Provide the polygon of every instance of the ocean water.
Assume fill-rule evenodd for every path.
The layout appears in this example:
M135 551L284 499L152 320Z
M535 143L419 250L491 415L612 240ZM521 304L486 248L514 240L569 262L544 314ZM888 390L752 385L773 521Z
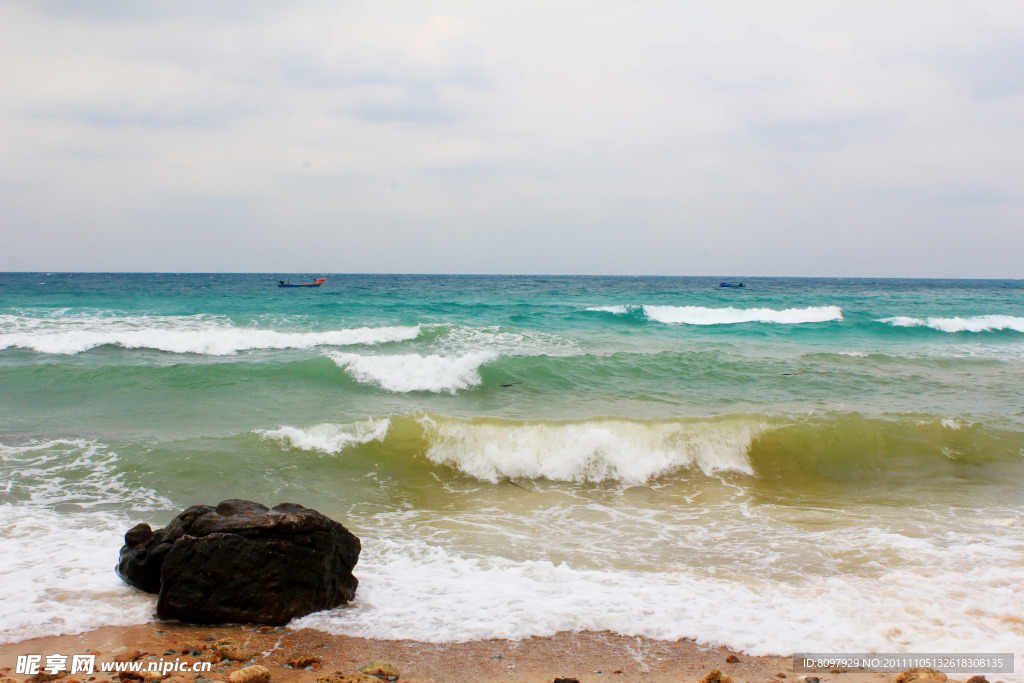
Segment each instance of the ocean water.
M745 279L744 289L722 289L714 278L329 275L320 289L279 289L281 275L21 274L0 274L0 640L8 641L150 620L155 600L122 584L112 571L126 530L141 521L161 526L186 506L236 497L308 505L340 521L363 540L357 598L346 607L306 617L294 624L353 635L443 641L532 636L582 628L722 644L757 654L788 654L795 651L1022 652L1024 638L1024 281Z

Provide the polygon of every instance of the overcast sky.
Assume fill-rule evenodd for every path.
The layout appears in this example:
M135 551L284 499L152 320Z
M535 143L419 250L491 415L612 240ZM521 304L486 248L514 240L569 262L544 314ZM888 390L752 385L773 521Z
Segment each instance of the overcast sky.
M329 2L3 1L0 13L0 270L510 273L965 277L1024 277L1024 1L706 1Z

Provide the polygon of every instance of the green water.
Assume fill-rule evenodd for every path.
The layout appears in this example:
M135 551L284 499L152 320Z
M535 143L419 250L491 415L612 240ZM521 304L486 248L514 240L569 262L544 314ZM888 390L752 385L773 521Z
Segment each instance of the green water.
M0 506L0 552L24 559L0 571L15 590L0 600L0 634L9 640L148 618L152 600L119 584L111 571L124 530L140 520L162 525L184 506L235 497L305 504L341 520L364 540L358 599L349 607L308 618L308 625L346 633L441 640L524 636L584 627L670 638L688 636L758 652L1017 649L1024 644L1024 605L1013 588L1021 579L1024 430L1024 282L1010 281L743 279L745 288L722 288L711 278L329 276L322 288L278 289L279 275L0 274ZM68 621L68 600L88 614Z

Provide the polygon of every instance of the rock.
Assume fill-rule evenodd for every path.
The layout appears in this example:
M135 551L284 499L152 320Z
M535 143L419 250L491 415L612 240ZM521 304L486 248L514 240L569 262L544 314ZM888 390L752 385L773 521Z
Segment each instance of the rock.
M914 667L903 671L898 674L895 679L897 683L909 683L912 681L927 679L932 679L944 683L947 679L946 675L939 671L926 667Z
M232 672L228 677L229 683L269 683L271 676L269 669L261 665L254 665Z
M733 683L733 679L718 669L713 669L706 674L700 679L700 683Z
M226 659L239 662L248 660L253 657L253 653L243 647L234 639L227 638L216 641L211 650L222 659Z
M398 680L400 676L398 669L389 662L377 660L365 665L360 669L361 673L373 676L379 679L393 682Z
M287 664L293 668L302 669L322 662L321 658L309 655L300 655L288 660Z
M725 661L728 663L738 663L740 660L737 655L733 654L731 654L727 656Z
M138 650L123 652L114 656L114 661L121 663L139 660L142 656L143 653Z
M370 675L359 672L354 673L338 674L318 677L315 683L380 683L380 679Z
M283 503L271 509L251 501L231 499L215 506L199 505L186 509L165 527L154 531L145 523L128 530L116 572L126 583L158 596L157 617L193 623L255 623L281 625L293 618L344 604L354 597L358 582L351 572L358 560L361 544L343 525L317 512L297 504Z
M973 676L967 680L967 683L990 683L983 675L977 675Z
M565 677L560 677L554 679L553 683L580 683L579 679L575 678Z

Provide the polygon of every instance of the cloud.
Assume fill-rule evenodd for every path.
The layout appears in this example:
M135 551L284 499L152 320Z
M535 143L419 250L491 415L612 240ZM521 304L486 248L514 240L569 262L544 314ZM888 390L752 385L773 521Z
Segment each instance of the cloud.
M156 252L175 253L173 270L283 270L313 267L324 254L345 253L349 270L437 272L600 272L902 275L912 244L922 263L943 264L932 275L992 274L992 253L1021 255L1010 226L1021 225L1024 126L1024 5L897 0L889 3L638 2L464 3L453 0L434 3L256 3L8 2L0 10L8 36L0 47L1 186L0 212L19 226L0 258L3 269L160 269ZM208 236L217 248L176 252L174 233ZM49 243L75 246L65 265L55 265ZM971 246L979 223L989 230L985 252ZM95 246L113 238L125 244L112 255ZM1006 258L1004 275L1020 274L1019 259ZM938 223L945 239L931 239Z

